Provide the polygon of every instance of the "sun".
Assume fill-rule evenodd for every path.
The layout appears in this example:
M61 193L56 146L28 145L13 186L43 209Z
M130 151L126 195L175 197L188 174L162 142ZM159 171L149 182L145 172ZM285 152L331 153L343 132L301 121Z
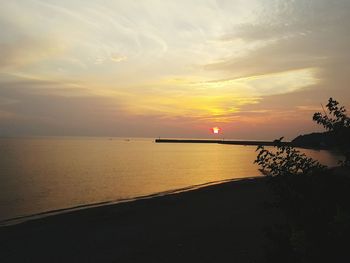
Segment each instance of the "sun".
M221 128L217 127L212 127L214 128L211 128L212 133L215 134L219 134L221 132Z

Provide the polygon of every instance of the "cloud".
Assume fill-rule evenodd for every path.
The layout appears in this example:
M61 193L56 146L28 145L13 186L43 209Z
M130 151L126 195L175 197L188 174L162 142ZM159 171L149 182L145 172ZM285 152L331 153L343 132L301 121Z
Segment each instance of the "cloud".
M246 96L263 96L267 94L278 94L292 92L311 85L315 85L318 81L316 77L316 70L312 68L307 68L295 70L283 71L276 73L267 73L262 75L258 75L240 78L220 80L213 80L199 83L197 84L210 89L216 89L222 93L227 91Z
M54 56L57 56L63 52L62 47L56 45L51 42L46 40L42 40L34 39L24 37L11 44L5 43L0 43L0 55L2 58L0 62L0 70L5 70L7 71L20 68L25 66L34 64L37 62L45 60Z
M114 62L119 62L127 60L127 57L123 55L121 55L117 53L113 53L110 55L110 59Z
M327 1L298 1L272 1L273 5L266 5L268 10L264 11L255 23L242 24L221 38L223 42L228 43L239 40L248 43L260 43L256 48L240 56L232 56L215 63L211 63L204 66L207 71L221 71L235 78L249 78L256 75L261 76L278 75L284 72L301 72L306 68L313 68L312 78L296 75L290 79L299 82L301 89L293 89L291 83L284 82L262 95L258 103L244 107L240 110L270 110L275 121L285 119L290 121L288 127L292 127L296 135L296 127L300 127L297 122L306 124L302 129L317 129L310 119L311 109L318 108L321 102L325 103L330 96L335 97L349 108L350 95L348 84L350 80L349 72L350 68L350 57L349 53L350 37L347 32L350 21L350 1L331 2ZM255 87L259 87L260 83L251 83ZM265 114L265 121L268 119L269 114ZM305 116L305 109L309 109L307 114ZM272 125L273 121L268 121Z
M7 132L48 133L103 134L122 130L119 126L132 128L150 134L158 130L171 135L173 129L190 132L180 127L192 125L199 129L218 122L229 126L232 121L238 126L234 129L241 137L250 132L263 137L274 133L270 127L278 128L278 118L289 135L296 134L300 127L298 121L308 128L306 114L331 96L350 102L348 87L350 66L349 57L350 37L347 30L350 20L350 2L346 0L332 2L324 0L296 0L292 1L272 0L229 0L183 1L178 2L153 0L143 1L67 1L14 0L5 2L0 12L0 57L0 110L3 117L2 127L7 127ZM190 134L202 134L197 129Z
M127 59L128 58L124 55L121 55L117 53L111 53L109 57L97 57L95 60L95 64L102 64L110 61L118 63L119 62L126 61Z
M249 23L238 26L228 39L242 39L247 43L251 42L266 41L268 43L241 57L229 58L222 62L207 65L205 68L215 70L227 70L233 72L241 72L234 74L251 75L268 73L308 67L324 67L336 60L347 58L349 60L348 49L350 41L350 36L346 33L350 22L350 1L338 1L332 4L324 0L320 1L273 1L275 5L284 7L275 9L269 10L269 17L273 17L272 21L262 18L255 24Z

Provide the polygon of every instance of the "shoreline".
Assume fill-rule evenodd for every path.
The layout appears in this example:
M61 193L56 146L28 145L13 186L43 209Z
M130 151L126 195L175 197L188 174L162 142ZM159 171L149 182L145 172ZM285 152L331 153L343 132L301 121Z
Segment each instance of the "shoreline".
M89 209L106 206L117 205L122 203L135 202L135 201L156 198L169 195L178 194L203 188L226 183L239 181L244 180L252 180L261 178L263 175L258 176L228 179L217 181L213 181L201 184L194 185L176 189L172 189L160 192L153 193L151 194L122 199L113 200L109 200L95 203L85 204L64 208L50 210L37 213L33 214L20 216L3 220L0 220L0 228L25 223L25 222L39 219L43 219L47 217L69 213L73 213L80 210Z
M268 241L264 231L280 218L279 213L275 208L265 205L273 201L273 196L268 187L265 177L258 177L227 182L206 186L193 190L129 202L107 205L50 216L0 228L0 245L2 252L1 262L150 262L182 262L186 261L201 262L224 262L228 259L235 262L259 262L264 254L264 247Z

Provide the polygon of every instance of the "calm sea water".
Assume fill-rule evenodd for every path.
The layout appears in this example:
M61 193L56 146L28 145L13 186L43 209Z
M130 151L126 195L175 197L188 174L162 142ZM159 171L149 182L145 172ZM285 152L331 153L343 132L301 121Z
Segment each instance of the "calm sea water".
M9 139L0 139L0 221L16 217L31 215L47 211L107 201L125 199L217 181L235 178L250 177L260 175L258 168L253 162L256 156L255 147L211 144L155 144L152 139L131 139L130 141L118 138L13 138ZM335 165L339 157L327 151L304 150L309 156L315 158L328 165Z

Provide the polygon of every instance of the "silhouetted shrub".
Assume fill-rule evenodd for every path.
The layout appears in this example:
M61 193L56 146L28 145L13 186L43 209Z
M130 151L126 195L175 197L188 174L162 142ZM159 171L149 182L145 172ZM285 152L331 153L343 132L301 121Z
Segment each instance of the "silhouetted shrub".
M316 170L322 170L327 167L320 164L320 163L308 157L304 154L294 148L290 146L287 146L281 143L283 137L278 140L274 141L276 145L273 150L266 150L264 146L258 146L257 151L259 151L258 155L255 162L262 167L263 172L268 176L279 176L302 175L306 175Z
M276 146L269 150L262 146L257 147L258 155L254 163L259 164L265 174L270 178L269 182L276 197L276 206L285 214L285 221L266 232L271 242L267 250L266 263L281 262L295 263L304 262L350 262L350 252L348 248L350 242L350 170L346 170L349 174L337 172L337 168L329 169L292 147L283 145L280 140L275 140ZM344 107L340 107L338 102L330 98L326 107L330 113L315 113L313 119L318 123L324 126L335 138L336 144L346 157L342 165L350 166L349 154L350 142L350 122Z
M320 124L325 128L330 131L336 131L340 130L344 128L350 128L350 118L347 116L345 107L343 106L339 106L339 102L338 102L332 98L330 98L326 107L328 111L328 113L324 111L324 114L318 112L313 115L313 120Z
M304 176L294 175L286 177L271 177L270 183L276 196L276 206L282 211L285 216L285 224L277 225L268 232L268 237L272 241L266 262L350 262L350 255L348 251L348 244L350 244L350 177L348 176L333 174L330 169Z

